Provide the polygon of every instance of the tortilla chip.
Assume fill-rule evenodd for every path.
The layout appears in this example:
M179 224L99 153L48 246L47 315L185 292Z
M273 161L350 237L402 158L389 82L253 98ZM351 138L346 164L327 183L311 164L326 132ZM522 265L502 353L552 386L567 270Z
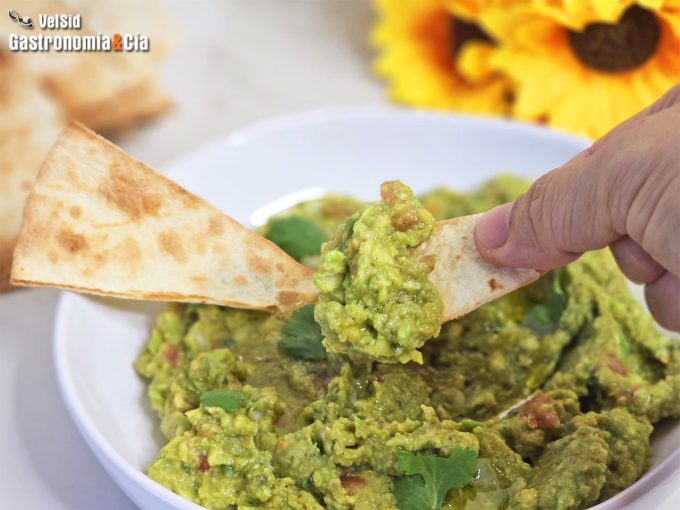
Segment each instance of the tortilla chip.
M45 76L45 86L70 117L76 119L95 131L108 133L125 129L137 124L153 120L163 115L171 109L172 102L164 89L153 74L124 68L108 56L88 55L78 61L74 67Z
M8 58L20 62L23 67L22 72L30 74L45 87L67 115L82 122L93 130L111 132L126 129L138 123L155 119L168 112L172 104L168 94L157 78L161 63L175 43L176 30L167 12L166 4L159 0L119 0L115 2L104 0L34 0L30 5L32 13L27 11L7 0L0 0L5 12L15 7L21 15L33 15L34 33L44 33L51 36L73 34L73 30L67 29L42 30L38 25L37 13L80 14L82 26L77 35L108 34L113 32L148 35L150 42L150 52L138 52L8 52ZM0 39L7 41L9 34L18 32L17 24L9 22L0 27ZM7 51L7 44L2 42L1 52Z
M437 223L437 231L432 238L417 249L424 256L433 256L435 263L429 278L437 287L443 299L443 321L452 320L465 314L520 287L524 286L536 280L540 275L537 271L529 269L518 269L495 266L484 260L478 252L473 239L474 228L481 214L458 217Z
M11 280L14 285L50 286L89 293L137 299L208 303L255 309L284 311L315 301L317 293L312 282L312 270L298 263L269 241L242 226L200 198L127 155L123 151L78 123L74 123L64 130L45 160L24 212L24 220L15 252Z
M22 74L13 63L0 59L0 143L0 290L10 290L9 279L12 255L21 223L23 207L41 164L64 124L58 112L58 108L40 89L38 83L29 76Z

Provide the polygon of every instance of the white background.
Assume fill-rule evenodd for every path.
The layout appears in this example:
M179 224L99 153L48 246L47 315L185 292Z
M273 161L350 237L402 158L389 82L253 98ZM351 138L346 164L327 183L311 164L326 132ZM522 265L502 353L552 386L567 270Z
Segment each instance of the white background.
M163 70L164 78L177 106L167 118L131 136L116 141L134 156L160 170L175 157L219 135L270 116L327 106L384 104L383 86L372 77L370 69L371 54L367 39L373 17L367 0L236 0L184 1L169 4L179 31L179 41ZM24 290L0 296L0 508L11 510L125 510L134 508L99 465L71 423L58 393L52 362L51 331L57 292L48 290Z

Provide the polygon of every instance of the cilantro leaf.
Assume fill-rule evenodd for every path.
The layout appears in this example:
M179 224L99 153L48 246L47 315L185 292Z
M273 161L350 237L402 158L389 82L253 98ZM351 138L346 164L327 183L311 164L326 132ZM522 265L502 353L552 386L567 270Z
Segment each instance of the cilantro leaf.
M566 306L567 297L561 284L562 270L555 270L552 275L553 279L552 284L551 294L547 301L543 303L535 305L529 309L523 320L523 325L542 335L548 334L556 330L559 325L560 320Z
M247 396L244 392L228 390L211 390L202 393L201 398L201 403L206 407L219 407L228 412L231 413L235 412L240 409L247 398Z
M289 216L291 217L280 218L272 220L266 238L278 245L283 250L292 257L299 261L305 257L311 255L318 255L325 238L324 234L318 226L312 222L300 216Z
M399 466L406 476L397 477L394 481L394 494L400 510L439 510L442 506L447 492L452 489L459 489L473 481L477 474L477 453L473 450L461 447L455 447L448 458L425 454L415 454L403 451L397 452Z
M283 336L278 345L281 351L294 358L308 360L322 360L326 358L326 352L322 342L323 337L320 326L314 319L314 305L307 305L295 311L282 330Z

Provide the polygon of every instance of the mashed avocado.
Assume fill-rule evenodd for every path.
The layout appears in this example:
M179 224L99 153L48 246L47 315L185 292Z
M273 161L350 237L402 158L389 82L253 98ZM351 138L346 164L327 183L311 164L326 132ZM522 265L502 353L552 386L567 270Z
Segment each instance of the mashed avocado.
M383 362L422 362L421 353L417 350L425 341L439 333L442 314L442 304L437 290L427 277L432 268L431 263L414 254L413 249L431 236L435 227L434 217L413 195L411 189L396 180L381 185L382 201L368 204L349 217L340 228L332 240L323 245L320 265L315 277L315 283L321 292L315 314L324 334L324 345L329 352L346 354L354 360L377 360Z
M444 324L438 336L422 348L422 364L357 363L331 352L309 359L279 345L283 335L299 335L300 344L321 341L312 322L301 328L304 315L295 315L296 328L290 328L291 318L214 306L172 304L160 316L147 345L136 362L136 369L149 382L148 393L168 442L148 468L150 477L186 498L212 509L424 510L433 506L437 493L444 496L439 508L450 510L575 510L587 508L620 492L645 473L650 456L649 439L653 424L666 417L680 418L680 350L675 342L661 335L637 303L608 253L595 252L455 321ZM491 205L480 191L467 196L438 190L421 198L439 220L449 211L476 212ZM447 469L426 483L420 474L407 475L401 460L407 451L433 474L443 464ZM474 477L456 469L461 450L476 462ZM520 182L507 177L503 189L523 189ZM239 396L221 404L214 392ZM321 226L318 216L306 216Z

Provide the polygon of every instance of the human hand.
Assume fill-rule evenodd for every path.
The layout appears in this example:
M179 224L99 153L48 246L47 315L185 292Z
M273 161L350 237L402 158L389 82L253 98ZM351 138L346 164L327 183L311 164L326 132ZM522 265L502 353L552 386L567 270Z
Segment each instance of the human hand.
M652 314L660 325L680 332L680 85L674 88L654 104L619 126L561 167L539 178L525 194L512 203L497 207L481 218L475 230L475 243L482 256L496 265L547 270L564 265L576 259L584 252L609 246L622 272L632 281L645 285L645 298Z

